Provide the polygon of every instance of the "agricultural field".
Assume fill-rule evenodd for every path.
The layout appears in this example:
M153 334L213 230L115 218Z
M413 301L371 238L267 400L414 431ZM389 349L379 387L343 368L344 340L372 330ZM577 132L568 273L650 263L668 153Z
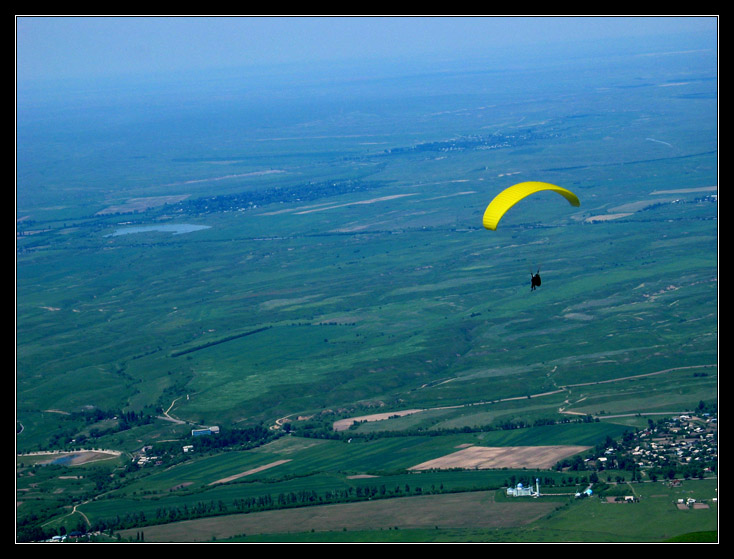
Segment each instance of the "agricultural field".
M16 216L16 530L20 541L37 541L58 533L87 532L116 541L523 541L661 542L697 531L717 539L716 448L662 472L618 455L614 467L602 468L599 460L610 447L634 437L662 437L662 419L689 417L696 436L718 441L718 201L717 52L693 49L673 56L621 56L600 61L586 58L565 62L562 68L533 65L499 71L484 65L384 79L309 82L310 98L289 89L280 95L168 105L153 118L130 99L125 118L109 119L119 109L103 99L50 112L45 100L19 105ZM483 209L501 189L525 180L543 180L573 190L582 202L576 209L554 193L541 193L518 204L494 232L481 228ZM541 497L512 499L505 488L541 479ZM677 508L678 499L691 498L708 506ZM530 273L541 272L543 285L531 293ZM606 499L619 495L636 497L633 503Z
M218 521L209 519L170 524L146 529L142 535L145 541L209 541L215 533L217 541L282 542L300 541L313 542L373 541L394 542L630 542L665 542L678 533L699 533L702 541L711 541L708 531L717 517L717 501L710 501L715 494L715 483L688 481L675 488L654 484L638 484L624 488L635 501L587 498L570 502L556 500L552 497L542 499L510 500L498 492L478 491L437 496L406 497L395 501L373 501L359 505L327 505L313 510L299 509L230 516ZM699 508L676 505L679 499L693 499L699 497ZM124 534L133 541L142 534L131 530ZM272 525L282 526L278 535L264 536L273 532Z

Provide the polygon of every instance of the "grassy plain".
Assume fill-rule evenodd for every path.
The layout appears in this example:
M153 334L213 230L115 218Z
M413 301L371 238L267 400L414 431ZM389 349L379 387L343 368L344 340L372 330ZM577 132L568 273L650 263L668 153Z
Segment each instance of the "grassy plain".
M629 508L595 502L494 503L495 490L524 471L428 472L408 475L408 467L452 453L462 444L490 446L597 445L645 422L646 413L677 414L717 403L718 299L716 62L704 53L677 56L610 63L604 74L562 73L549 83L545 69L413 77L391 90L377 80L359 98L347 83L324 91L324 105L269 106L274 122L257 121L259 106L237 109L215 102L202 113L188 107L161 115L157 123L116 129L120 148L113 152L99 148L93 109L66 112L45 126L20 120L16 260L16 446L19 454L48 449L105 448L124 452L119 464L45 467L40 478L24 456L18 458L18 524L72 527L97 520L176 507L310 491L322 494L378 483L366 474L389 479L389 486L471 488L482 493L430 496L437 508L418 505L426 496L339 505L354 511L346 539L443 541L500 540L657 541L696 529L716 529L716 511L673 511L667 488ZM193 426L262 427L281 433L287 424L294 433L258 448L200 455L172 467L150 465L132 473L126 466L144 446L186 441ZM583 203L576 209L545 193L516 206L494 233L481 229L481 214L496 192L521 180L546 180L575 190ZM353 426L354 442L300 437L311 423L409 409L422 412ZM428 513L447 504L473 506L506 524L473 523L474 508L439 520ZM268 531L227 527L214 516L196 536L202 540ZM309 510L257 512L269 525L310 527L287 518ZM365 189L310 195L314 185L352 181ZM135 225L206 226L189 232L131 231ZM265 203L236 205L228 195L270 192ZM221 486L211 482L279 461L278 465ZM598 416L601 422L530 426L576 417L572 413ZM540 267L542 288L530 293L529 274ZM153 418L118 427L122 413ZM109 211L131 202L145 211L122 214ZM368 508L385 505L397 516L367 514ZM440 95L419 94L425 83L437 84ZM77 126L77 143L57 142L67 133ZM498 145L475 142L476 137L498 139ZM116 412L94 420L94 410ZM426 513L422 522L398 521ZM523 421L524 429L499 429ZM638 517L655 519L642 529Z
M507 499L501 492L480 491L372 502L364 504L336 505L231 516L224 519L207 519L144 529L144 541L210 541L213 533L218 541L264 542L607 542L611 543L640 542L654 543L666 541L678 534L703 532L715 524L718 513L716 501L704 508L680 510L675 504L679 498L711 499L717 486L712 481L688 481L675 488L658 484L634 484L627 487L629 493L639 499L632 503L587 499L571 501L553 498L516 500ZM277 535L270 535L273 525L281 526ZM134 540L135 532L131 529L124 534Z

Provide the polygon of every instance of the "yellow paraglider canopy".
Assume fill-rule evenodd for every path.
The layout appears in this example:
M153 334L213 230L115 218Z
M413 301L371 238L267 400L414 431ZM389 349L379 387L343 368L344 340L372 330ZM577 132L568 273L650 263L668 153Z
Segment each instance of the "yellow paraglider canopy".
M496 230L499 221L508 210L521 200L530 195L540 191L550 190L559 194L566 198L570 204L577 207L581 205L577 196L572 192L564 188L548 183L531 181L516 184L499 193L490 203L485 210L483 218L483 226L487 229L492 230Z

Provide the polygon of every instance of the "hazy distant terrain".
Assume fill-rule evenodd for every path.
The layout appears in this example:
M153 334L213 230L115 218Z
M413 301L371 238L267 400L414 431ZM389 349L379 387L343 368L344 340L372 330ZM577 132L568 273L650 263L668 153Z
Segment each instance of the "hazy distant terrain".
M114 464L33 467L27 456L18 456L18 531L30 534L48 519L55 526L141 530L145 525L214 516L213 509L189 514L204 501L229 513L282 509L315 494L307 504L353 501L384 484L416 499L415 489L493 491L529 473L521 469L406 472L472 445L491 448L559 446L592 452L665 416L716 414L718 342L717 71L715 51L690 48L536 62L520 67L479 60L427 68L352 69L350 75L223 76L183 88L115 87L107 96L88 91L59 107L50 96L19 97L17 130L16 387L17 453L106 448L123 454ZM554 194L540 194L513 208L494 233L481 228L481 216L488 202L503 188L525 180L543 180L573 190L582 201L576 209ZM539 461L534 468L563 494L586 488L591 470L575 469L573 476ZM482 519L477 530L535 525L566 501L508 514L513 526ZM717 527L714 507L686 528L677 519L654 532L654 539ZM614 475L651 481L650 471L618 463ZM435 515L423 522L407 500L413 527L434 528ZM359 521L349 529L386 529L399 523ZM196 534L225 537L247 532L221 527ZM531 293L529 273L540 268L544 284ZM192 438L191 429L218 426L221 433ZM361 417L353 427L334 430L335 421ZM72 503L86 516L66 516ZM279 494L296 496L273 505ZM558 515L547 526L560 531Z

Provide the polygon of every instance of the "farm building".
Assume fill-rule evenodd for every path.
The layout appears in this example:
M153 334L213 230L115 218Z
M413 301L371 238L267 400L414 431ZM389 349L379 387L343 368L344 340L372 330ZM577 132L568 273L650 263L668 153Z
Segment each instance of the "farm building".
M219 434L219 428L220 427L216 426L209 427L200 429L193 429L190 434L195 437L198 436L203 436L215 434Z

